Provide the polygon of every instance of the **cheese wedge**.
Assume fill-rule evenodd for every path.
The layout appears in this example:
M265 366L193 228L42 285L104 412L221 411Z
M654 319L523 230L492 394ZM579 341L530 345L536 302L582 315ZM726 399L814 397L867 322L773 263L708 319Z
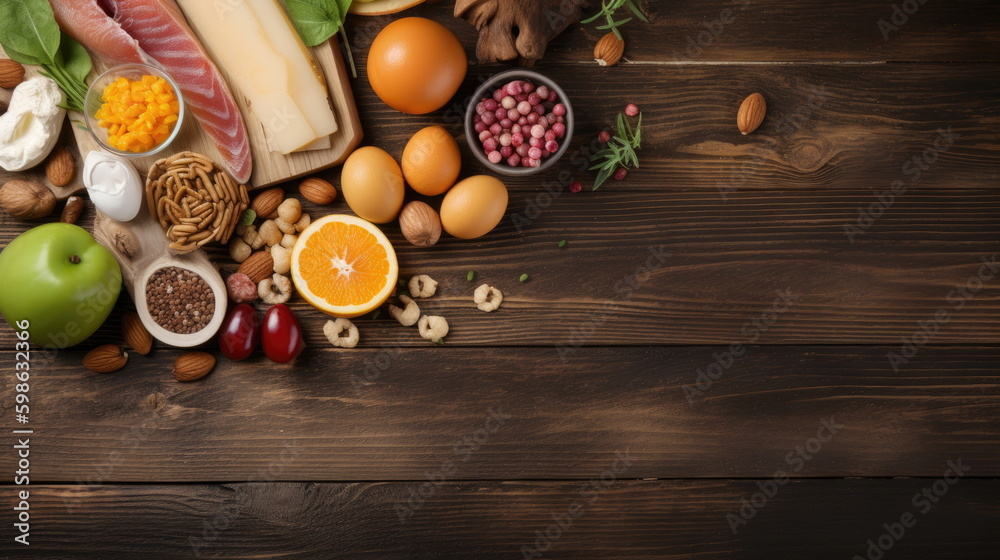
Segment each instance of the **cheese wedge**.
M304 47L289 60L286 52L295 53L287 48L289 38L278 26L264 25L246 0L227 0L223 2L207 2L203 0L178 0L188 20L215 61L230 74L234 87L247 97L253 113L261 123L271 149L286 154L300 150L329 135L329 122L333 117L324 87L319 83ZM283 33L284 39L273 40L272 33ZM286 45L284 53L275 47L275 42ZM304 96L298 94L302 88L312 92ZM326 113L328 118L317 117ZM309 69L302 78L305 67Z
M319 137L329 136L339 129L333 112L330 108L328 93L322 73L317 67L310 53L292 24L287 14L277 0L245 0L255 14L273 48L287 60L291 74L292 96L297 102L300 108L309 118L311 126Z

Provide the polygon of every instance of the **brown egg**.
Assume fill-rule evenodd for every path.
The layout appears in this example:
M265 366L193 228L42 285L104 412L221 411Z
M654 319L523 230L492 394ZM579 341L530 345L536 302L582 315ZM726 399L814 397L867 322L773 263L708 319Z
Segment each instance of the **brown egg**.
M346 160L342 169L341 188L344 197L351 209L360 217L374 223L386 223L395 219L402 207L404 195L404 185L401 171L395 160L386 152L376 147L369 146L358 149Z
M440 211L441 222L446 232L455 237L466 239L478 238L490 232L503 219L508 203L508 193L504 183L493 177L480 175L467 178L450 189L443 199Z
M398 20L386 26L376 37L369 51L367 66L368 79L375 93L388 105L400 111L411 114L425 114L441 108L454 96L466 75L468 62L463 46L451 31L439 23L425 18L410 17Z
M448 131L440 126L430 126L419 131L409 140L402 154L401 165L404 177L411 188L423 195L432 196L444 193L457 181L461 166L461 156L458 144Z

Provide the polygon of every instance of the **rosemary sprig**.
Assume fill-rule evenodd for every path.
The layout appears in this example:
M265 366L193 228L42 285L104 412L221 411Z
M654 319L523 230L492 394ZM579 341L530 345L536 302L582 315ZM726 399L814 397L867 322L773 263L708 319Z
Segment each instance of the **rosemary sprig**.
M600 30L608 30L616 35L620 40L625 40L618 28L631 21L632 17L616 20L615 15L619 9L626 6L643 22L648 22L647 18L639 6L641 0L602 0L601 10L593 16L582 21L581 24L589 24L603 17L606 23L596 28Z
M641 148L642 130L641 132L642 114L639 114L635 127L633 128L624 113L619 113L617 120L617 129L613 137L609 140L607 147L593 155L590 160L591 165L590 170L600 169L594 184L593 190L597 190L618 168L639 168L639 163L636 151Z

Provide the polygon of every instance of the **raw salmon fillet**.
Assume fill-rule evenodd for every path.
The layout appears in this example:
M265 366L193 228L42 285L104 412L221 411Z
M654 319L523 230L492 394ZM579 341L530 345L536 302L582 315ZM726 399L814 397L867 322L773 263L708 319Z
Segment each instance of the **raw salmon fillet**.
M138 44L120 25L108 16L97 0L49 0L58 24L68 35L83 45L97 57L111 64L144 63L148 61Z
M179 85L186 104L208 134L223 158L222 162L237 181L247 183L253 170L249 140L244 121L230 89L188 25L179 7L174 0L50 0L62 28L92 52L108 62L120 62L124 56L129 62L139 62L143 60L130 60L137 52L159 64Z

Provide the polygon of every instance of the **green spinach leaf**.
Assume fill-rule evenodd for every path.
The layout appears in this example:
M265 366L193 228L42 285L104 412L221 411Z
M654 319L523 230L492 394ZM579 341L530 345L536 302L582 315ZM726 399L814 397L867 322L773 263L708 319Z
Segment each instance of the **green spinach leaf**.
M10 57L20 56L19 62L30 64L51 64L55 60L60 41L60 31L54 17L52 9L47 0L4 0L0 5L0 42Z
M57 62L66 72L69 76L82 83L86 83L86 80L93 68L92 60L85 48L63 32L57 56L60 58Z
M286 7L296 29L307 46L315 46L324 42L337 33L343 23L343 14L347 10L341 8L341 2L334 0L286 0Z

